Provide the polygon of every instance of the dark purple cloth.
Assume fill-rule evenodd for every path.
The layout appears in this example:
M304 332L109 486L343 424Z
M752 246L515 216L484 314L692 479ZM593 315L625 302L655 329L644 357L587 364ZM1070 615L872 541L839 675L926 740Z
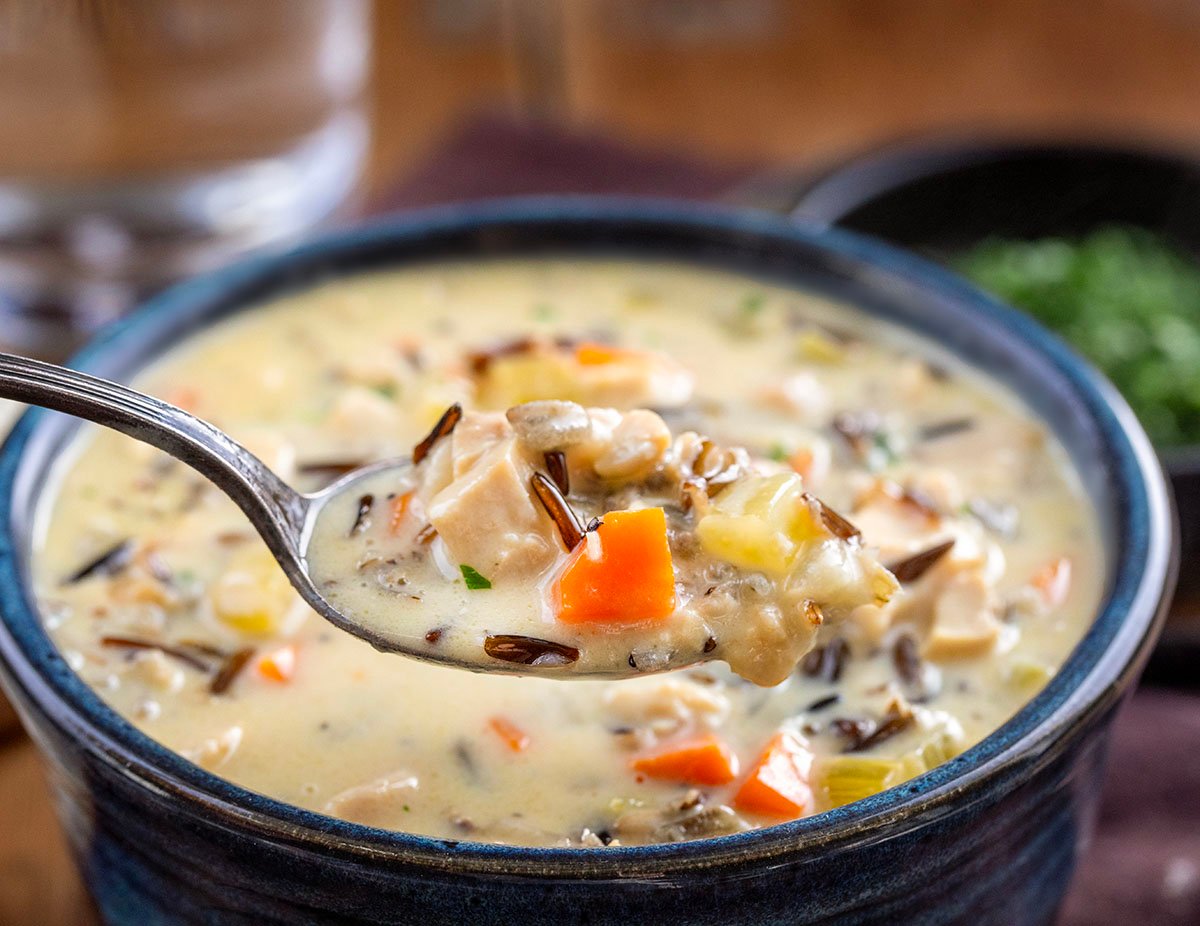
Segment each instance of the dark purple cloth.
M1059 926L1200 926L1200 695L1150 688L1137 692L1117 720L1097 833L1078 868ZM483 117L467 123L422 167L375 206L378 212L472 199L535 193L593 193L647 195L697 199L724 197L751 177L750 168L716 167L682 156L641 151L602 137L566 134L547 126L515 123L494 117Z
M707 200L723 195L752 172L749 166L715 166L681 155L635 149L605 137L586 134L568 134L539 123L517 123L495 116L482 116L463 125L445 141L429 161L374 205L377 212L477 199L530 194L575 193L658 196Z
M1152 688L1139 689L1117 719L1097 831L1074 879L1062 918L1062 926L1193 926L1200 923L1200 694Z

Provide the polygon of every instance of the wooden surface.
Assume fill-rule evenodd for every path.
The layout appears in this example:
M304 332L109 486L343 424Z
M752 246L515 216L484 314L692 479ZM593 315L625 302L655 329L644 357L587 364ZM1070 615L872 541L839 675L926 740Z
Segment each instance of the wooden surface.
M385 0L378 5L372 112L375 130L366 184L369 193L381 194L424 162L466 117L482 109L539 115L664 150L686 150L718 161L807 165L914 131L961 129L1154 138L1200 148L1200 6L1181 2L1145 3L1134 0L1009 0L978 3L940 0L564 0L556 4L535 0ZM34 749L22 734L0 733L0 924L87 925L95 920L54 820Z

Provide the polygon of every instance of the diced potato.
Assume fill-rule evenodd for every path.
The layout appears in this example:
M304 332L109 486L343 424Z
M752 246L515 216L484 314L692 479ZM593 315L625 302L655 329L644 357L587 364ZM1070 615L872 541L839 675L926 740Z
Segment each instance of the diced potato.
M502 409L532 401L557 399L583 401L572 373L572 366L566 357L555 353L532 353L532 354L501 357L492 361L477 387L477 402L481 407Z
M784 534L764 520L750 516L735 516L713 513L702 518L697 525L697 534L704 548L709 554L742 568L780 575L787 573L796 545Z
M209 594L214 613L221 622L240 632L255 635L271 635L280 629L295 600L295 595L286 577L265 546L256 544L246 547L235 554L225 572L211 585Z
M546 343L532 346L528 351L495 357L477 381L476 405L501 409L535 400L570 400L589 406L611 406L619 409L676 407L687 402L692 394L693 380L689 371L669 356L652 351L585 343L575 346Z

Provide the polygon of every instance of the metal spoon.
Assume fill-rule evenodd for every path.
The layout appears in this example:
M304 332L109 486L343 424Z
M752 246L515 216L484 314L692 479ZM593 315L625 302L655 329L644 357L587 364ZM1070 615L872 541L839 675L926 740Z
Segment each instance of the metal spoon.
M394 468L399 481L412 464L408 459L385 461L355 469L317 493L298 493L245 448L216 427L172 405L109 380L48 363L0 352L0 397L33 404L94 422L156 447L198 471L236 503L265 542L292 585L311 608L335 627L369 642L379 650L480 672L616 678L680 668L705 659L689 653L669 656L653 666L634 668L623 662L571 666L526 664L490 658L481 647L478 660L459 658L441 648L426 646L421 638L402 633L386 634L364 626L333 606L316 588L309 569L308 547L317 519L330 501L354 490L360 480Z

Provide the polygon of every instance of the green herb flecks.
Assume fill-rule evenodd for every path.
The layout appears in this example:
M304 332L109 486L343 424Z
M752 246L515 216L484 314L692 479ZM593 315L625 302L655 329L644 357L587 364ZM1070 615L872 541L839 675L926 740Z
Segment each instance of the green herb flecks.
M748 337L759 333L762 317L767 304L765 295L761 293L747 293L734 307L727 319L726 326L731 334L740 337Z
M471 590L480 590L493 588L490 580L485 577L472 567L466 564L460 564L460 570L467 588Z

